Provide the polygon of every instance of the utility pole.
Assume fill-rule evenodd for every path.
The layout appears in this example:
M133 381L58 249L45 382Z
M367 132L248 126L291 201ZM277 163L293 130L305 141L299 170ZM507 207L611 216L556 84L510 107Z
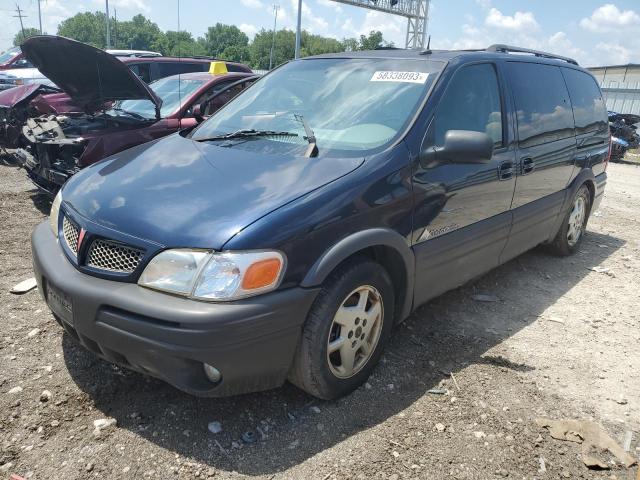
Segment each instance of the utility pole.
M22 20L24 16L26 19L26 15L23 15L21 10L20 7L16 1L16 9L17 15L14 15L14 18L19 18L23 37L23 41L26 39L25 36L24 28Z
M300 57L301 35L301 26L302 4L302 0L298 0L297 24L295 43L295 59L301 58Z
M117 41L117 10L118 9L114 8L114 45L117 49L118 42Z
M111 48L110 27L109 3L109 2L110 1L106 0L105 0L106 4L106 48L109 49Z
M272 68L273 62L273 58L275 45L276 35L277 17L280 6L276 4L273 5L274 15L274 24L272 40L272 44L270 52L269 69L270 71Z
M41 0L38 0L38 9L39 27L40 35L44 34L43 33L42 26L41 7Z

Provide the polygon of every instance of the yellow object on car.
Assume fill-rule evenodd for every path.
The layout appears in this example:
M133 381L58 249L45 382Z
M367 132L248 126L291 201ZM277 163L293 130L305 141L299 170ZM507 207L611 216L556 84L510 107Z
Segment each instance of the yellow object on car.
M211 62L209 72L211 74L224 74L228 73L227 67L225 62L221 62L217 61L215 62Z

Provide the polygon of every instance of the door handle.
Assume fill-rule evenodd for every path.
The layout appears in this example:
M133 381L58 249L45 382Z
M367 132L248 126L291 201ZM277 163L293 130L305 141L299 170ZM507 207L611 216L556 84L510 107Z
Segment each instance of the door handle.
M522 175L525 175L531 173L535 168L535 163L532 158L524 158L522 161Z
M499 180L504 181L502 180L507 180L513 177L514 170L513 166L513 162L509 161L506 161L499 164L498 173Z

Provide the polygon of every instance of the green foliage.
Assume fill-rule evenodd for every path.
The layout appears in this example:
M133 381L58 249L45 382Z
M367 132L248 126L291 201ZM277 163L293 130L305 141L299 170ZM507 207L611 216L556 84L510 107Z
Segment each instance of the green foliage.
M253 41L250 46L251 64L254 68L261 69L269 69L270 54L273 41L273 32L263 29L256 34ZM276 32L273 53L273 67L294 58L295 52L295 32L284 29Z
M192 37L191 33L184 31L168 31L163 34L158 36L152 46L152 50L160 52L166 55L174 56L197 55L205 55L207 54L205 46Z
M143 50L154 50L157 45L161 44L164 36L165 35L156 24L142 15L139 14L133 17L131 21L118 21L116 27L111 29L112 42L113 48Z
M129 21L110 21L112 44L112 48L146 50L158 51L165 55L180 56L207 55L223 59L247 63L257 69L268 69L273 39L273 31L262 29L251 42L245 33L235 26L218 23L208 28L205 36L195 39L188 31L170 31L164 32L153 22L142 15L137 15ZM384 40L381 31L373 31L366 35L361 35L359 39L351 38L340 41L303 31L301 39L301 56L306 56L345 51L367 50L394 45ZM79 13L61 22L58 29L58 34L84 42L100 48L106 48L106 15L100 11ZM295 58L295 34L292 30L283 29L276 32L273 53L273 67ZM18 35L13 43L18 43Z
M203 40L208 54L215 57L221 57L223 53L229 47L236 47L240 48L248 46L249 42L247 35L234 25L227 25L216 22L216 25L209 27Z
M79 13L63 21L59 24L57 33L58 35L74 39L94 46L100 48L106 48L106 15L100 11L94 13L88 12Z
M40 35L39 29L35 28L25 28L24 31L24 36L22 31L19 31L15 36L13 40L13 45L18 46L22 44L27 38L34 36Z
M378 31L372 31L366 36L361 34L360 39L352 38L347 38L342 41L343 51L354 51L373 50L386 47L393 47L393 42L388 42L384 40L382 32Z

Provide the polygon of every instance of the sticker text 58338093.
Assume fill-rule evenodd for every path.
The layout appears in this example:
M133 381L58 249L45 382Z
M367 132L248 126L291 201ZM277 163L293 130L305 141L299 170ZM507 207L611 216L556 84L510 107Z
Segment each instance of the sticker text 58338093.
M387 71L376 71L371 78L371 82L396 82L411 83L424 84L428 77L428 73L420 72Z

